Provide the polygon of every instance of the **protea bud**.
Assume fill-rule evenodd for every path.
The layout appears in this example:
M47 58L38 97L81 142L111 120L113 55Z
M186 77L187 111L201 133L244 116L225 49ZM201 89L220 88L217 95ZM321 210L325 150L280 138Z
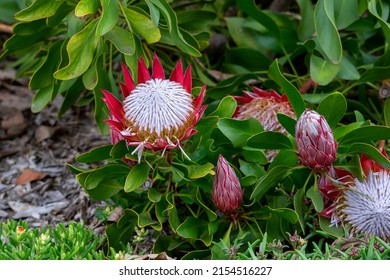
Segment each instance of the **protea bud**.
M215 176L213 182L212 199L215 204L218 208L220 210L227 215L230 215L236 213L241 204L243 196L243 191L240 185L240 182L233 169L222 155L219 156L215 172Z
M287 135L288 133L284 127L280 123L277 117L278 112L279 113L286 115L296 120L296 116L289 101L285 95L281 95L272 89L268 92L253 86L252 88L254 92L244 91L243 92L245 96L235 96L235 99L242 104L238 106L234 118L241 120L252 118L257 119L266 131L273 131L282 133ZM272 161L277 153L277 150L266 150L265 153L267 157L268 161Z
M142 57L138 63L138 83L136 84L133 80L128 69L122 63L122 69L124 76L124 84L120 82L123 98L122 102L116 99L109 91L101 90L105 96L104 100L110 111L111 119L107 121L111 129L120 133L122 137L126 140L128 145L137 147L133 153L138 152L138 161L140 161L144 148L156 151L171 149L179 147L185 155L180 143L195 134L194 127L201 117L207 106L202 106L205 93L205 86L203 86L198 96L193 99L192 94L192 86L191 67L188 67L184 74L181 61L178 62L169 79L166 79L162 66L157 56L153 56L153 72L151 76ZM116 134L114 139L119 139Z
M298 155L303 165L307 166L317 172L327 172L336 158L337 143L335 142L332 131L324 117L313 110L306 109L297 121L296 128L295 139L298 151Z

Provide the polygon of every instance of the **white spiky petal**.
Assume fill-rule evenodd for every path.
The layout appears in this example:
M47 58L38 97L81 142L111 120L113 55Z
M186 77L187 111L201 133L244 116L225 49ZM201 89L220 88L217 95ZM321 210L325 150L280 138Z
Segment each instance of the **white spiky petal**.
M387 171L383 170L375 173L371 172L366 179L361 182L355 178L355 185L343 191L343 202L340 208L340 216L343 221L351 226L353 231L357 233L364 233L368 235L374 235L386 239L390 239L390 175Z
M125 117L135 126L141 131L146 131L150 133L155 133L159 137L163 137L163 131L170 131L173 129L178 129L185 124L185 122L193 111L192 98L191 94L187 92L181 84L170 80L152 79L138 85L124 101L124 105Z

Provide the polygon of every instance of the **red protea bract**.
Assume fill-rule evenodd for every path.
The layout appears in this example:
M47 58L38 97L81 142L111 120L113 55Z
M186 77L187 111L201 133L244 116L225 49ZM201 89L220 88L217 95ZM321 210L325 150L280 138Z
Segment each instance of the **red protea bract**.
M213 201L220 211L227 215L231 215L237 213L242 201L243 197L243 191L240 184L239 180L233 169L222 155L219 156L215 172L215 176L213 181L212 198Z
M295 140L297 145L298 155L302 164L310 168L316 172L327 172L336 158L337 143L335 142L332 131L324 117L313 110L306 109L299 118L296 125Z
M194 99L192 95L192 86L191 65L183 74L182 64L181 59L177 64L172 73L169 79L166 80L162 65L155 54L153 60L153 71L151 76L142 57L138 62L138 79L137 84L134 82L129 71L126 66L122 64L122 69L124 77L124 83L120 83L123 98L123 102L116 99L113 94L105 90L101 90L105 96L104 100L112 116L107 122L110 126L111 130L118 132L126 141L128 145L137 147L132 153L138 152L138 162L140 162L143 150L146 148L155 151L171 149L179 147L183 154L188 157L182 148L181 142L195 134L197 132L194 128L207 106L202 106L206 88L205 84L201 89L200 94Z

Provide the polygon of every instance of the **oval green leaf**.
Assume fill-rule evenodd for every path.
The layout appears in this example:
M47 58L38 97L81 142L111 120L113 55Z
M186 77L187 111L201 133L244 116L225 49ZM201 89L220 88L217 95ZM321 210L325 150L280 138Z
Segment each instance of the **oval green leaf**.
M264 131L264 130L260 123L255 119L251 118L246 120L226 119L220 119L217 124L219 129L232 143L235 148L245 146L248 139L257 134Z
M95 36L95 29L97 22L96 18L88 24L83 30L73 35L69 41L66 49L69 57L69 64L63 68L54 73L54 77L60 80L68 80L73 78L78 77L84 73L88 69L92 62L94 57L95 50L98 44L99 38Z
M314 19L315 27L320 45L327 57L332 63L336 64L340 63L342 56L342 46L340 36L336 27L334 17L334 4L333 0L319 0L316 5L314 12Z
M344 116L346 112L347 108L347 102L343 94L339 93L340 92L336 92L326 96L321 102L318 107L317 110L318 113L324 116L328 123L331 128L334 128L341 120Z
M320 85L326 85L330 83L336 76L339 72L340 66L339 64L334 64L329 61L323 59L313 54L312 53L310 60L310 75L313 81L319 84Z
M141 186L148 179L150 171L150 166L146 163L144 162L134 166L129 173L126 179L124 189L125 192L130 192L135 190Z

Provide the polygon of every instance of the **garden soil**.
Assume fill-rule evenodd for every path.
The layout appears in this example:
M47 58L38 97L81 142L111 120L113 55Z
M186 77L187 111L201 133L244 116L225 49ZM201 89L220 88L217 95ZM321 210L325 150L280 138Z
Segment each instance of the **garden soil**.
M58 98L39 113L32 113L31 104L34 94L28 87L28 80L17 77L15 71L7 67L7 62L1 62L0 67L0 209L0 223L8 219L23 220L27 221L30 227L44 227L62 222L66 225L70 221L82 222L88 227L98 231L103 228L95 215L96 209L105 207L102 202L95 202L90 199L77 182L74 175L69 171L67 164L74 164L76 156L95 147L109 143L109 138L100 134L93 118L93 109L89 107L78 108L69 110L60 118L56 115L62 100Z

